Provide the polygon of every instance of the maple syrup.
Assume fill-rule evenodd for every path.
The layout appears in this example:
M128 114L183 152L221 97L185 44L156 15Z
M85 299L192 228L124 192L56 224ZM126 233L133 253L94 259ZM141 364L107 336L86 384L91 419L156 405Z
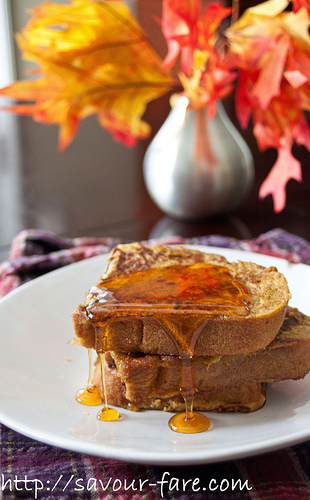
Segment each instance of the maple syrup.
M104 353L100 353L99 355L101 370L101 377L103 394L104 400L104 404L103 408L99 411L97 415L97 419L103 421L114 421L118 419L119 418L119 414L117 410L113 408L109 408L107 405L107 398L105 381L104 370Z
M91 385L92 377L92 350L90 347L88 350L88 359L89 365L88 376L87 387L79 390L75 395L76 401L82 404L89 406L96 406L101 404L103 400L101 396L97 387Z
M169 425L170 429L176 432L189 434L190 433L198 433L206 431L210 429L211 425L210 420L206 416L201 413L197 412L180 412L172 416L169 421Z
M92 350L90 347L88 350L89 370L88 378L87 387L79 390L76 394L76 401L84 405L93 406L101 405L104 400L104 405L102 409L98 412L97 417L98 420L107 421L111 421L119 419L119 414L116 410L107 407L107 402L105 386L104 371L103 365L104 357L104 353L99 356L101 367L101 376L102 382L104 399L101 395L97 386L91 385L92 375Z
M109 349L109 322L118 317L125 316L145 317L152 316L162 325L175 346L182 363L180 391L185 401L185 413L177 414L170 419L169 425L172 430L185 433L201 432L210 428L210 421L203 415L193 411L195 388L192 372L192 358L198 338L207 318L220 315L246 315L248 311L248 304L251 298L245 286L236 279L232 277L227 267L211 264L199 263L192 265L177 265L165 267L143 269L114 278L102 279L97 286L92 288L89 293L86 311L96 330L96 350L101 360L104 398L106 398L104 382L103 357L105 351ZM98 415L99 419L108 420L118 418L118 411L107 408L106 399L104 408Z
M113 312L114 316L118 314L136 315L137 311L152 315L158 311L167 311L178 314L186 311L212 315L225 314L237 314L246 315L246 302L250 297L246 287L231 275L228 268L217 265L200 263L192 265L178 265L167 267L149 268L119 276L115 278L102 279L98 284L90 290L89 301L87 308L88 317L96 323L105 319L105 315Z
M97 387L95 386L90 386L92 387L87 387L83 389L80 389L76 394L76 401L84 405L91 406L97 406L101 404L103 400L101 396Z
M211 424L208 418L203 414L193 411L195 394L195 384L193 374L192 356L185 353L179 356L181 361L181 375L180 392L184 400L185 406L185 412L178 413L171 417L168 424L171 430L181 433L197 433L205 431L210 428Z

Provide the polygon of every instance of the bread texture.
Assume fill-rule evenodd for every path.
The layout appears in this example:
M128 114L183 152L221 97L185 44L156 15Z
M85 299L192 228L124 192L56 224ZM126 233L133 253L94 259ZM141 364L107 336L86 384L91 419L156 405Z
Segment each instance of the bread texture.
M204 411L231 411L248 412L257 410L265 404L267 384L284 380L302 378L310 371L310 318L297 310L289 307L284 321L275 339L265 348L249 354L208 357L194 356L192 360L193 380L195 388L194 409ZM136 411L143 409L158 409L170 411L184 411L184 402L180 394L182 362L178 356L155 355L127 353L106 352L104 366L107 397L110 404ZM102 391L100 368L97 364L93 381Z
M161 245L145 245L138 243L119 245L112 251L104 274L97 284L95 289L100 291L105 286L105 280L147 269L162 267L203 263L226 267L231 277L244 285L250 296L245 314L240 315L206 314L200 333L192 354L196 356L215 356L247 354L262 349L271 343L276 336L284 319L290 295L288 285L284 276L273 267L266 268L250 262L229 262L222 256L184 247L173 247ZM139 312L135 315L123 315L106 323L103 314L94 320L88 315L88 307L94 296L92 290L86 294L84 304L78 305L72 316L77 342L87 348L102 349L100 339L105 338L105 350L120 354L137 353L165 356L175 356L179 354L178 348L168 335L165 328L157 318ZM181 323L186 331L191 323L191 316L184 313Z

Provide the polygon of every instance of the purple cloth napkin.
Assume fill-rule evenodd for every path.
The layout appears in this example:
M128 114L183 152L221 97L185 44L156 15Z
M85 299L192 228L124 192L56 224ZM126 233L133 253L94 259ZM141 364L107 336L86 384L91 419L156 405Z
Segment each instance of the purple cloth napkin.
M57 499L154 500L164 499L175 500L233 499L260 500L310 500L310 446L308 442L272 453L244 459L204 465L175 467L132 464L68 451L32 440L0 424L0 499L31 499L35 498L47 500ZM0 264L0 295L5 295L18 286L49 271L92 256L107 252L121 241L114 238L80 238L76 239L60 238L48 232L34 230L21 232L13 241L9 261ZM240 240L214 235L188 239L174 237L155 241L163 243L192 243L264 253L288 259L293 262L310 263L310 242L279 229L275 229L252 240Z
M22 284L32 279L50 271L77 261L108 252L116 245L125 241L115 238L97 238L89 237L69 239L59 237L49 232L37 230L24 230L13 239L9 260L0 265L0 297ZM275 229L250 240L238 240L233 238L216 235L211 235L192 238L183 238L178 236L163 238L159 240L149 240L148 243L176 244L197 244L227 248L233 248L248 251L262 253L287 259L292 262L310 264L310 244L304 239L289 233L281 229Z

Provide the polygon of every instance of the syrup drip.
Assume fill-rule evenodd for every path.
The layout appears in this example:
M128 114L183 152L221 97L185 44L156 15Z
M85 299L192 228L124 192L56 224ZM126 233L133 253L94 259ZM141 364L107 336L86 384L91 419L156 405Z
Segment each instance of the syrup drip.
M182 433L197 433L205 431L210 428L211 424L208 418L203 414L193 411L195 393L194 386L195 388L192 366L192 356L184 355L180 357L182 365L181 372L181 378L180 391L185 403L185 412L178 413L172 417L170 419L168 424L171 430Z
M77 392L75 397L77 402L89 406L96 406L102 404L102 398L97 387L91 385L92 375L92 350L90 347L88 350L89 372L88 376L87 387L82 389Z
M101 370L101 375L103 392L104 400L104 404L103 408L99 411L97 415L97 419L103 421L114 421L118 419L119 418L119 414L117 410L113 408L109 408L107 405L107 400L106 389L104 371L104 353L100 353L99 355Z
M246 315L248 311L247 304L251 298L245 286L231 276L228 269L223 266L199 263L194 265L144 269L115 278L101 280L97 287L90 290L87 313L96 330L96 350L100 358L104 399L104 406L97 418L101 420L115 420L119 416L117 411L107 407L103 365L104 352L109 350L109 324L115 318L125 316L145 317L150 316L159 321L174 344L182 363L180 392L185 402L185 412L174 415L169 422L169 427L174 431L184 433L198 433L209 429L211 425L209 419L203 414L193 411L194 406L195 386L192 371L192 357L195 351L195 346L207 316L226 315Z

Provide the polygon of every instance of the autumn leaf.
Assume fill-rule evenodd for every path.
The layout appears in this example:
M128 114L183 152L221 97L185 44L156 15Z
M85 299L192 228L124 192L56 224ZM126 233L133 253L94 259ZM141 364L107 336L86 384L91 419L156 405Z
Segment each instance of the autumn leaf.
M296 12L285 12L288 2L284 0L271 0L247 10L240 19L225 32L229 42L229 51L233 56L235 67L239 72L238 85L236 93L236 110L241 126L246 127L252 117L253 123L253 132L261 151L273 146L278 152L278 159L261 187L260 196L263 197L270 193L273 197L275 211L281 211L285 205L285 186L290 178L301 181L300 163L292 156L292 147L294 143L305 146L310 152L310 130L303 111L310 110L310 55L309 16L303 7Z
M163 0L162 5L162 31L166 39L168 47L168 52L163 64L163 68L172 68L181 52L182 58L182 71L186 74L191 68L193 64L194 52L197 48L198 34L198 23L201 13L201 0Z
M209 51L199 53L195 52L195 61L192 75L188 77L182 73L179 75L185 94L189 99L192 107L199 108L206 106L208 107L208 116L211 120L216 113L216 101L225 97L232 92L234 85L236 74L226 67L218 53Z
M210 2L205 8L202 19L201 23L199 26L199 44L202 49L207 50L209 46L215 47L219 34L218 30L220 25L223 20L231 14L232 9L223 7L221 3L217 2Z
M130 146L134 145L138 139L146 137L150 131L149 125L141 119L148 103L166 92L174 83L168 73L161 68L162 62L150 45L139 24L124 3L108 1L71 0L69 5L61 5L46 1L32 10L33 16L22 33L16 39L25 58L37 63L38 69L35 74L36 79L15 82L10 86L0 90L1 94L21 102L9 108L13 112L32 116L35 120L47 124L55 124L59 126L59 149L63 150L72 140L77 132L81 120L92 114L96 114L101 125L113 134L114 138Z
M206 106L208 107L208 114L211 119L216 112L216 101L223 98L232 91L235 75L225 63L225 55L217 44L219 37L219 28L222 20L231 13L231 8L225 8L218 2L212 2L203 9L201 1L193 0L183 0L177 2L173 0L163 0L163 10L162 29L167 41L168 52L164 62L164 68L171 68L176 62L177 58L181 54L181 71L179 77L184 90L184 94L189 98L191 106L196 108Z
M305 8L307 10L309 17L310 15L310 0L293 0L292 3L294 12L298 12L301 8Z
M259 192L259 197L264 198L270 194L273 196L274 202L274 209L276 213L282 211L286 204L286 184L291 178L301 182L302 176L300 162L294 158L289 147L278 148L278 158L276 162L273 166L269 174L261 186Z
M214 47L217 37L217 32L220 25L221 21L231 13L231 8L225 8L218 2L212 2L206 5L203 11L201 0L163 0L162 31L166 39L168 47L168 52L164 62L164 68L171 68L175 63L180 53L181 55L181 70L187 76L192 70L195 63L195 53L198 51L208 51L210 47Z

